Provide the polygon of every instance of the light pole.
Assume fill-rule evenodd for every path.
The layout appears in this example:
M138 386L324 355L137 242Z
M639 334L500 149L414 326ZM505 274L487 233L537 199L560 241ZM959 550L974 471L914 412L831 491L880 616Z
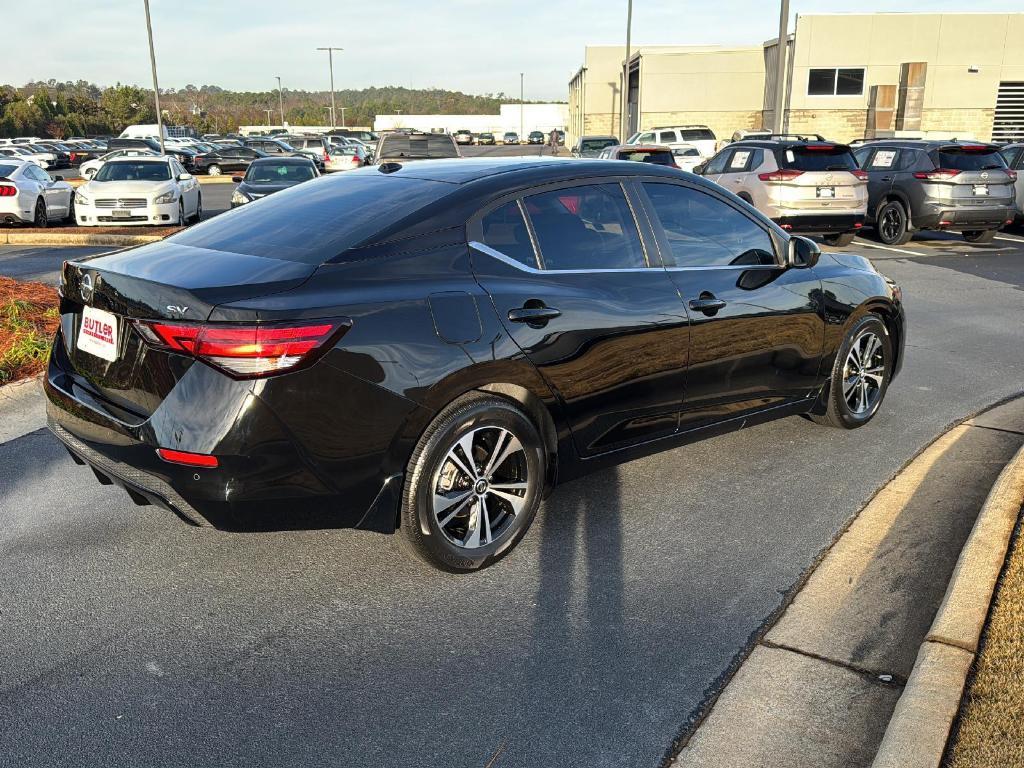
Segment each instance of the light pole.
M149 46L154 92L159 139L161 148L161 154L165 154L164 134L162 116L160 104L156 63L149 4L149 0L144 0L145 13Z
M333 52L336 51L342 52L344 49L337 47L318 47L317 50L326 50L329 55L330 83L331 95L331 126L332 128L336 127L335 118L335 95L333 75Z
M631 31L632 9L632 0L628 0L627 11L626 39L625 50L625 58L623 71L622 98L621 104L620 127L621 139L624 143L627 138L628 122L627 114L629 105L629 74L631 50Z
M521 85L520 108L520 139L521 141L525 134L524 127L524 73L520 72Z
M281 84L281 76L275 76L278 82L279 92L279 100L280 122L282 129L284 126L283 98L283 92Z
M780 134L784 131L784 121L785 75L788 41L788 30L789 0L781 0L778 46L776 66L775 100L773 118L773 133Z
M346 107L339 107L340 113L341 111L341 116L342 128L346 127L345 116Z

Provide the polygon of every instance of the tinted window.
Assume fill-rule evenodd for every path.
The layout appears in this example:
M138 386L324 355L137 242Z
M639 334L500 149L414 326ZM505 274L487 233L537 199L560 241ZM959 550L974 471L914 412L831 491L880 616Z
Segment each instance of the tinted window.
M300 163L261 162L250 165L244 178L245 182L259 184L290 184L308 180L314 177L313 167L308 164Z
M580 141L580 151L598 151L610 146L614 146L618 143L617 139L611 138L605 139L585 139Z
M1018 148L1005 148L999 151L1003 158L1008 167L1012 167L1014 159L1018 151Z
M937 154L937 163L939 167L967 171L995 169L1004 168L1006 165L1002 157L997 151L988 149L979 150L969 149L950 148L941 150Z
M760 164L756 161L761 151L751 148L737 148L733 150L723 172L732 173L744 172L755 165Z
M448 158L459 157L458 151L451 138L444 134L436 135L425 134L419 135L393 134L388 136L383 140L380 153L382 157L390 158L429 159Z
M646 264L636 224L620 186L615 183L573 187L535 195L525 198L526 206L537 237L544 269L552 270L609 269L643 268Z
M713 157L708 164L705 173L710 174L718 174L723 172L726 166L726 162L732 153L732 150L726 150Z
M852 170L858 167L857 163L851 151L845 146L810 145L806 146L796 146L777 152L780 168L807 171L821 171Z
M676 140L676 136L674 131L663 131L659 133L659 142L664 143L674 143Z
M538 266L527 228L518 204L511 202L496 209L483 217L481 223L483 243L523 264L534 268Z
M171 179L169 166L167 162L108 162L101 167L94 177L95 181L103 182L108 181L127 181L131 180L162 181Z
M699 151L695 148L690 147L686 148L677 148L673 150L674 155L681 157L699 157Z
M837 95L859 95L863 94L864 78L864 68L826 68L824 69L810 69L808 80L808 95L826 96Z
M689 141L706 140L714 141L716 138L715 134L709 129L705 128L699 129L682 129L680 132L683 141Z
M763 265L776 265L772 240L764 229L745 215L727 204L703 192L677 185L645 182L644 187L667 239L670 250L669 265L684 267L701 266Z
M441 197L451 189L451 185L414 179L390 177L382 174L353 172L331 177L323 177L269 196L257 206L243 206L194 226L174 236L175 243L202 248L315 264L331 260L386 227ZM250 209L258 209L254 215Z
M899 166L900 151L896 149L880 148L875 151L868 166L868 170L893 170Z
M19 166L17 165L4 164L0 164L0 178L7 178L17 170Z
M836 95L860 95L863 93L864 79L864 69L853 68L849 69L837 69L836 91Z
M675 164L674 156L670 150L666 149L662 150L652 150L622 151L618 153L618 160L625 160L643 162L670 166Z

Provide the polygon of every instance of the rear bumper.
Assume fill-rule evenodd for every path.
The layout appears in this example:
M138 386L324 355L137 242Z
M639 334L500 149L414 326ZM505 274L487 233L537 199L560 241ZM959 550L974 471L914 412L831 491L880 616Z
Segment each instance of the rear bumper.
M1001 205L980 207L974 206L957 207L930 203L923 206L923 210L912 214L912 225L917 229L946 229L955 231L997 229L1005 225L1007 221L1013 220L1018 212L1013 205Z
M785 214L773 217L774 221L788 231L795 233L808 234L822 234L841 233L857 231L863 226L865 218L863 213L856 213L797 214Z

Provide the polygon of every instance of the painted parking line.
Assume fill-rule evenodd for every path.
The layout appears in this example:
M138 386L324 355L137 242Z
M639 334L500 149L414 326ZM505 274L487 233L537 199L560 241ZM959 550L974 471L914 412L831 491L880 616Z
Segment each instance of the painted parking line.
M872 243L857 241L856 245L870 248L874 248L888 251L898 253L915 256L919 256L923 255L922 252L917 251L913 251L876 244Z
M1000 240L1020 243L1024 243L1024 237L1018 237L1007 235L998 235L993 239Z

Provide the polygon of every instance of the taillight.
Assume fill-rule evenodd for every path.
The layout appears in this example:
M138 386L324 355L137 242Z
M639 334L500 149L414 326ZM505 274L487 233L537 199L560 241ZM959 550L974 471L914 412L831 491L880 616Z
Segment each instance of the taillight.
M923 180L942 181L947 181L952 179L962 172L956 169L951 169L939 168L934 170L925 172L916 172L913 174L915 178Z
M15 196L19 193L15 186L5 185L0 185L0 197L10 197Z
M792 169L783 169L770 172L762 173L757 176L760 180L766 182L783 182L793 180L804 174L803 171Z
M144 339L152 345L194 357L222 370L235 378L255 378L273 375L313 363L328 348L327 342L338 337L342 331L350 326L350 321L324 320L296 325L204 325L155 322L141 322L136 325Z
M869 180L869 176L867 172L859 169L855 169L850 171L851 174L859 180L864 181Z

